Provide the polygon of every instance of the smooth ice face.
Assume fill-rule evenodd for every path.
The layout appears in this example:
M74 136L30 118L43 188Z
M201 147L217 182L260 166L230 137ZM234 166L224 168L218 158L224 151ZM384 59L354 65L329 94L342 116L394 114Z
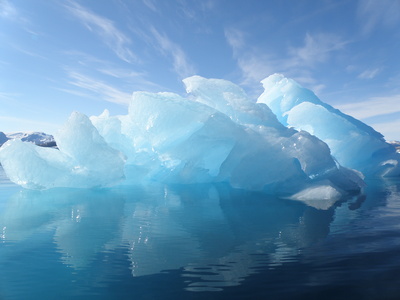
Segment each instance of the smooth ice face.
M8 177L14 182L27 188L36 189L43 189L57 187L78 187L82 188L108 186L123 179L124 158L122 154L109 146L99 134L96 129L85 115L78 113L73 113L65 125L59 132L56 137L60 150L40 147L30 143L17 140L8 140L0 149L0 161Z
M262 81L265 91L259 98L257 102L267 104L277 116L280 121L286 126L291 126L299 130L304 130L324 141L329 147L333 155L341 165L361 171L366 175L396 176L400 175L400 155L396 153L395 148L391 145L385 142L382 135L360 121L350 116L344 114L338 110L319 100L315 94L309 90L302 87L294 81L278 74L274 74Z
M189 96L184 97L171 93L134 92L127 115L111 116L107 110L98 117L87 117L77 113L73 114L67 124L55 137L59 149L46 153L35 147L13 142L0 149L0 158L12 180L26 187L35 188L46 188L59 186L80 187L103 186L113 184L125 176L125 184L143 183L147 181L180 184L219 182L229 183L233 187L243 189L265 191L303 200L319 193L330 196L335 201L349 192L357 192L365 184L358 173L340 166L332 157L328 146L321 140L305 131L297 131L282 125L266 104L252 102L241 88L228 81L194 76L184 80ZM25 152L28 159L38 165L34 171L21 155Z
M66 155L56 149L48 148L43 148L27 142L23 142L19 140L9 140L0 149L0 155L1 163L6 173L10 180L26 188L37 189L42 189L50 187L57 187L65 177L64 176L68 169L73 169L73 167Z
M202 103L217 110L230 117L235 122L242 125L251 125L255 126L259 125L271 127L283 130L282 124L278 121L276 117L268 107L261 103L256 103L249 99L244 90L231 82L220 79L208 79L198 76L193 76L183 80L188 94L192 96L191 99L197 102Z

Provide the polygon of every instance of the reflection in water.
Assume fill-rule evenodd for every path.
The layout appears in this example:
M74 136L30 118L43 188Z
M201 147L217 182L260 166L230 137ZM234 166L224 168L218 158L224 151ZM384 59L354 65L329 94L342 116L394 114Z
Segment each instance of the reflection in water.
M110 253L121 247L126 247L132 275L137 276L156 274L166 270L183 268L185 281L189 290L211 290L225 286L236 285L263 265L274 267L292 259L297 253L298 249L325 237L328 233L334 210L321 211L301 204L273 198L263 194L233 190L225 186L197 185L186 187L153 186L146 188L127 188L103 190L57 189L42 191L21 190L10 198L0 216L0 225L3 229L2 240L13 253L28 251L31 244L26 242L50 236L60 256L59 261L75 270L91 269L95 271L94 262L98 263L99 253Z
M307 251L328 237L359 230L367 222L376 222L368 214L373 209L396 223L400 212L399 197L399 186L388 182L386 186L368 187L365 194L327 210L319 210L301 203L275 198L264 194L235 190L223 185L168 186L127 187L102 190L57 189L45 191L20 190L1 202L0 221L0 269L1 289L11 294L21 292L21 280L26 281L27 288L32 282L45 280L57 273L60 286L65 286L65 279L69 282L67 286L79 293L88 292L80 286L84 282L94 286L104 287L115 278L129 271L131 279L149 275L160 274L168 270L182 270L182 282L188 291L216 291L228 286L239 286L245 279L262 269L275 270L288 263L315 258L323 254ZM17 278L23 270L31 274ZM10 273L11 267L21 269ZM60 288L55 282L54 289Z

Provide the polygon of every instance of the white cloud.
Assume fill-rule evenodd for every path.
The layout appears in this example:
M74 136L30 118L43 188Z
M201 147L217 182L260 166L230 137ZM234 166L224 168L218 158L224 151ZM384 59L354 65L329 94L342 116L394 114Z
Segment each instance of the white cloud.
M260 82L262 80L268 76L272 74L278 72L274 63L276 61L272 58L271 58L266 55L257 55L253 53L248 53L239 57L238 58L238 65L241 70L243 78L242 84L248 85L255 84L261 87Z
M346 71L350 73L354 72L358 69L357 66L353 65L349 65L346 67Z
M91 54L86 53L81 51L73 50L65 50L61 51L61 54L66 56L71 57L72 61L77 62L82 65L90 65L94 64L99 65L108 65L111 63L110 62L106 60L100 59Z
M153 0L143 0L143 3L150 9L155 12L157 12L158 11L155 4Z
M29 56L38 58L46 60L48 60L48 58L44 56L34 52L30 51L19 46L15 44L11 43L10 42L10 46L14 48L16 50L24 54Z
M7 101L11 100L11 101L15 99L15 98L20 96L21 95L17 93L13 93L5 92L0 91L0 100L7 100Z
M304 40L304 46L300 47L293 47L289 48L289 54L291 57L291 64L294 66L301 66L312 67L318 63L324 62L328 60L333 52L343 49L348 42L345 41L340 37L334 34L318 34L312 35L307 33Z
M148 75L144 72L136 72L129 70L125 69L113 68L100 68L96 70L103 74L119 79L124 80L127 84L133 88L143 90L149 90L147 89L158 91L164 91L168 89L156 83L146 79Z
M237 54L245 45L245 34L243 31L233 28L228 28L230 29L225 29L224 34L225 32L225 37L229 45L232 47L234 54Z
M145 73L135 72L130 70L118 68L108 68L102 67L104 68L99 68L97 69L99 72L115 78L121 79L132 78L136 78L141 77L145 75Z
M326 85L322 84L318 84L311 87L311 88L313 92L317 95L319 95L326 87Z
M358 78L363 79L372 79L376 77L376 76L380 71L380 69L378 68L374 69L368 69L358 75Z
M24 12L20 10L13 4L10 1L6 0L0 0L0 18L5 19L9 21L14 22L21 26L21 28L27 32L31 35L31 37L35 38L41 35L43 35L37 31L32 28L36 27L31 23L29 19L26 18Z
M237 61L238 66L242 74L243 80L240 84L261 87L260 81L270 75L276 72L283 71L282 69L277 68L279 64L277 59L258 49L249 46L246 42L246 34L245 32L235 28L227 28L225 31L225 37L227 42L232 49L233 53L233 56Z
M0 17L3 18L8 18L10 19L15 17L16 15L17 17L17 10L14 5L12 5L9 1L5 0L0 0Z
M77 90L69 89L59 88L55 87L54 89L73 95L83 98L87 98L96 99L94 96L90 95L87 93L82 92Z
M391 141L395 140L400 141L400 120L396 120L394 121L384 122L378 123L374 123L370 124L375 130L383 134L385 138L387 141Z
M157 44L157 48L165 55L170 57L172 59L173 67L174 71L182 78L196 74L195 69L189 62L187 56L180 46L175 43L171 40L164 34L162 34L152 27L151 32Z
M202 18L202 14L207 12L212 11L215 9L216 3L212 0L191 1L189 0L175 0L176 8L177 11L179 15L189 20L194 21L200 21ZM205 25L203 24L198 24L201 25Z
M94 73L92 72L99 72L95 75L102 78L106 75L119 80L120 85L126 86L134 90L144 90L159 91L167 89L147 79L149 76L146 71L137 71L131 68L125 68L108 61L100 59L90 54L73 50L71 51L62 51L63 55L70 57L72 63L68 63L69 67L64 68L68 74L73 73L77 73L82 74L86 72ZM70 65L74 63L78 65L74 68ZM107 81L106 77L103 81Z
M69 4L65 6L70 12L84 24L87 29L93 32L98 35L107 46L114 51L117 56L124 61L128 62L132 62L137 60L136 56L132 52L129 47L131 40L122 32L116 27L112 21L96 14L73 1L69 1Z
M279 58L275 53L267 52L263 49L257 48L249 45L246 41L247 33L235 28L225 29L225 37L227 42L231 47L233 52L233 56L237 61L243 80L241 84L251 86L255 89L259 89L261 80L274 73L282 73L286 76L288 76L310 88L317 93L320 93L326 86L314 78L311 71L312 67L316 64L328 60L332 52L342 49L347 42L343 41L339 36L327 34L306 35L304 41L304 45L297 48L289 47L286 57L281 50Z
M363 102L349 103L348 104L336 105L336 108L340 109L341 111L354 117L358 119L364 119L372 117L384 115L393 113L400 112L400 94L391 96L383 97L374 97L367 100Z
M367 34L373 31L377 26L382 25L388 28L396 28L400 22L400 1L396 0L384 0L380 1L372 0L359 0L358 5L358 18L361 24L363 33Z
M80 88L90 91L96 94L101 98L109 102L120 104L128 105L131 98L131 94L121 91L114 87L105 83L74 71L69 71L68 76L72 79L69 83Z

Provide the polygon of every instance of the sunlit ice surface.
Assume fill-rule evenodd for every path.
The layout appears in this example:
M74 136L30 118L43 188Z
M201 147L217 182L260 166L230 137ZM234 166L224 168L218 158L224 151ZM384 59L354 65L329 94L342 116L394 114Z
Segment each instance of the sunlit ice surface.
M370 180L361 194L322 209L303 202L281 199L263 193L234 189L226 184L169 185L163 184L141 185L103 189L81 189L61 188L39 191L22 189L6 180L1 170L0 197L0 299L71 299L193 299L261 299L309 299L316 296L329 299L348 298L397 299L400 295L398 285L400 266L399 246L400 180Z
M257 100L250 98L240 86L222 79L211 79L195 76L184 79L187 96L169 93L134 92L126 115L113 116L106 110L100 115L90 117L75 111L55 136L58 149L41 147L18 140L8 140L0 149L0 161L9 179L27 189L76 188L94 188L115 186L121 184L128 186L146 182L165 184L205 184L216 183L227 184L233 188L262 192L310 203L318 199L330 199L332 204L360 191L365 185L364 176L400 176L400 156L392 145L385 142L382 135L363 123L342 113L319 100L313 92L302 87L294 81L278 74L274 74L262 81L265 91Z

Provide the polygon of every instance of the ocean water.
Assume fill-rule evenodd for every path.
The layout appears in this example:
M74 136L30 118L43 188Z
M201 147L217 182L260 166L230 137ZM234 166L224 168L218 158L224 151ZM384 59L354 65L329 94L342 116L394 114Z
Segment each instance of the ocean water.
M400 180L371 180L362 194L335 204L324 211L303 203L277 198L264 194L235 190L223 185L167 186L160 185L110 188L101 190L57 189L42 191L25 190L9 182L0 168L0 299L400 299Z

